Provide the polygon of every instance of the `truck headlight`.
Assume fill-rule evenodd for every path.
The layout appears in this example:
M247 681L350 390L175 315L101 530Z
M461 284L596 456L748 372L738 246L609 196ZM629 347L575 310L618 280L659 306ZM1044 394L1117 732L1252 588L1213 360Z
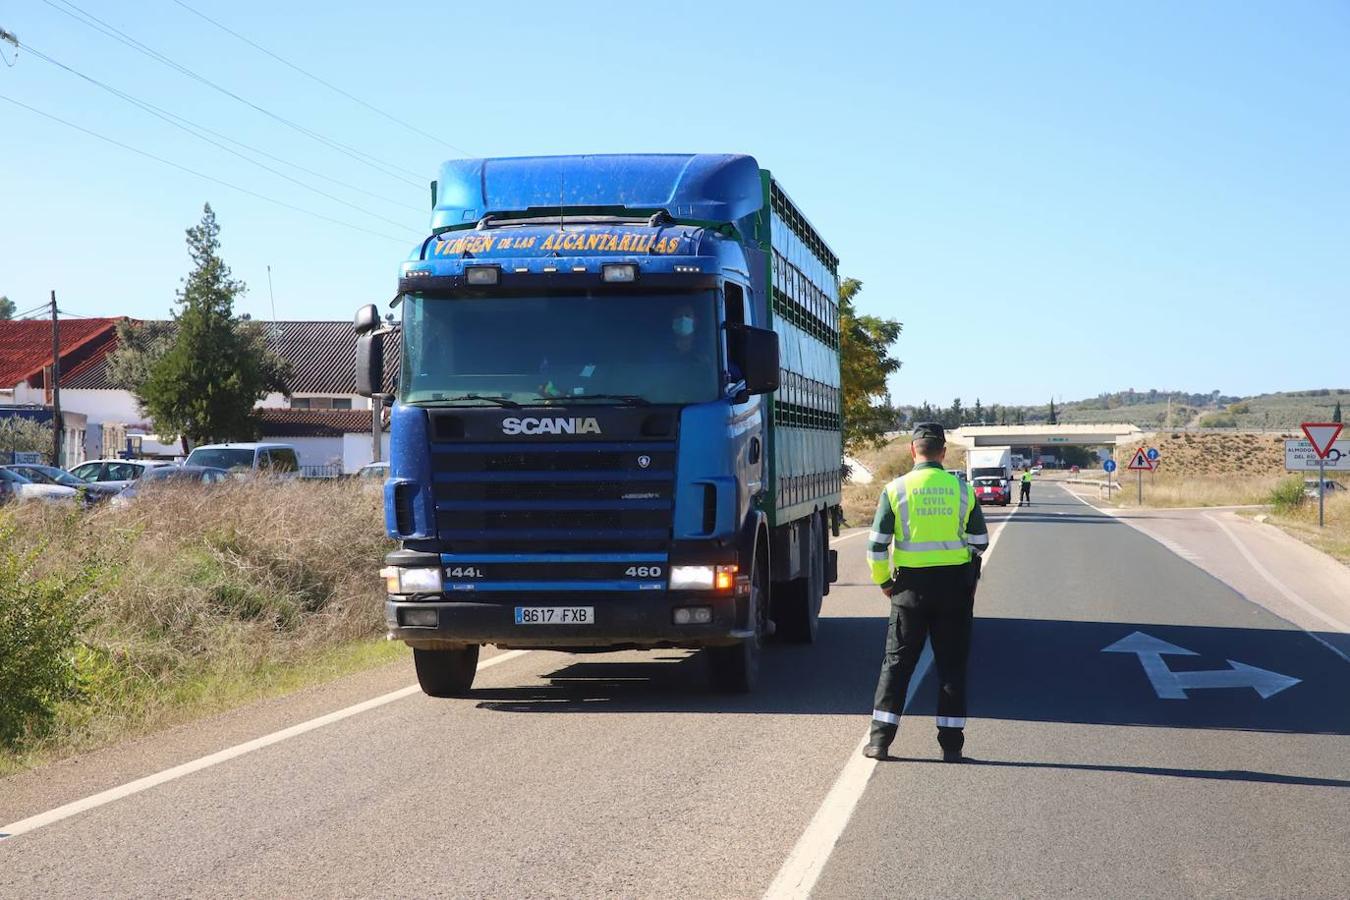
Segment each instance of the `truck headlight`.
M442 591L442 570L438 567L420 567L416 568L386 567L380 571L385 580L387 593L394 594L436 593Z
M713 566L672 566L670 574L670 590L711 590L714 585L715 574Z
M730 590L734 585L737 565L721 565L719 566L675 566L671 567L670 590L716 590L721 591Z

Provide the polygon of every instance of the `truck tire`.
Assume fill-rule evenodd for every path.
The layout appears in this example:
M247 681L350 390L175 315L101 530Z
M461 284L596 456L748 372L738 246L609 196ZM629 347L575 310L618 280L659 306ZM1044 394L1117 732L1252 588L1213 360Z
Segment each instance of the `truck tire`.
M725 693L747 693L753 690L758 678L761 652L767 623L768 597L767 567L762 555L757 552L750 584L751 591L749 600L754 616L755 634L731 646L707 648L704 652L707 659L710 681L715 690Z
M777 635L787 642L810 644L815 642L818 634L819 620L825 589L825 553L828 552L824 526L820 516L812 516L807 543L809 548L806 561L807 575L777 585L774 594L774 618Z
M476 644L460 649L441 650L413 649L414 663L419 685L424 693L433 697L446 698L466 695L471 687L475 677L480 648Z

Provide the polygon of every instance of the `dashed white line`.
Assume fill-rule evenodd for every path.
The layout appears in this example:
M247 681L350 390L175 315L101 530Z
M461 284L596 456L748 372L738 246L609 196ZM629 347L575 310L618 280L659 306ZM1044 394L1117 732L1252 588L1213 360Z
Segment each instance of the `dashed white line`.
M105 805L297 736L407 697L420 691L418 685L411 685L200 758L4 826L0 826L0 840L10 839L101 806ZM495 655L479 663L478 672L518 657L530 651L514 650Z

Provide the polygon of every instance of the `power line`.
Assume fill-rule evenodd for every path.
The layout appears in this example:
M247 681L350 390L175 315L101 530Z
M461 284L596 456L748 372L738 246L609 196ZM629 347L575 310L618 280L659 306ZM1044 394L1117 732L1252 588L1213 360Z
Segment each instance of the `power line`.
M403 244L407 244L407 239L389 235L297 206L285 202L201 172L85 128L0 93L0 99L48 119L113 145L216 184L221 185L280 207L351 229Z
M418 179L418 174L395 164L384 162L366 153L299 124L253 102L205 77L131 37L113 26L94 16L68 0L59 0L68 10L50 0L42 0L46 5L190 78L310 138L350 157L388 176L420 188L424 184Z
M33 55L126 101L199 139L312 192L367 215L398 227L409 228L405 223L391 219L334 195L254 159L198 132L209 130L173 113L169 112L98 80L62 63L28 44L24 43L22 47ZM414 208L399 203L409 209Z
M182 0L172 0L175 4L204 20L219 29L297 72L326 87L336 93L385 118L412 132L457 151L467 156L473 156L470 152L403 120L400 119L297 65L191 6Z

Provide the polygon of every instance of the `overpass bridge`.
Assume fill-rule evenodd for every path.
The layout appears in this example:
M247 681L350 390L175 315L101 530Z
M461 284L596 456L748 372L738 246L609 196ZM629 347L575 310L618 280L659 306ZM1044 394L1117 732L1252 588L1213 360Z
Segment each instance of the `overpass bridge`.
M1058 446L1113 446L1138 444L1144 433L1138 426L1131 424L1088 423L1056 425L1041 424L1001 426L996 425L966 426L948 432L948 441L966 448L1005 446L1047 448Z

